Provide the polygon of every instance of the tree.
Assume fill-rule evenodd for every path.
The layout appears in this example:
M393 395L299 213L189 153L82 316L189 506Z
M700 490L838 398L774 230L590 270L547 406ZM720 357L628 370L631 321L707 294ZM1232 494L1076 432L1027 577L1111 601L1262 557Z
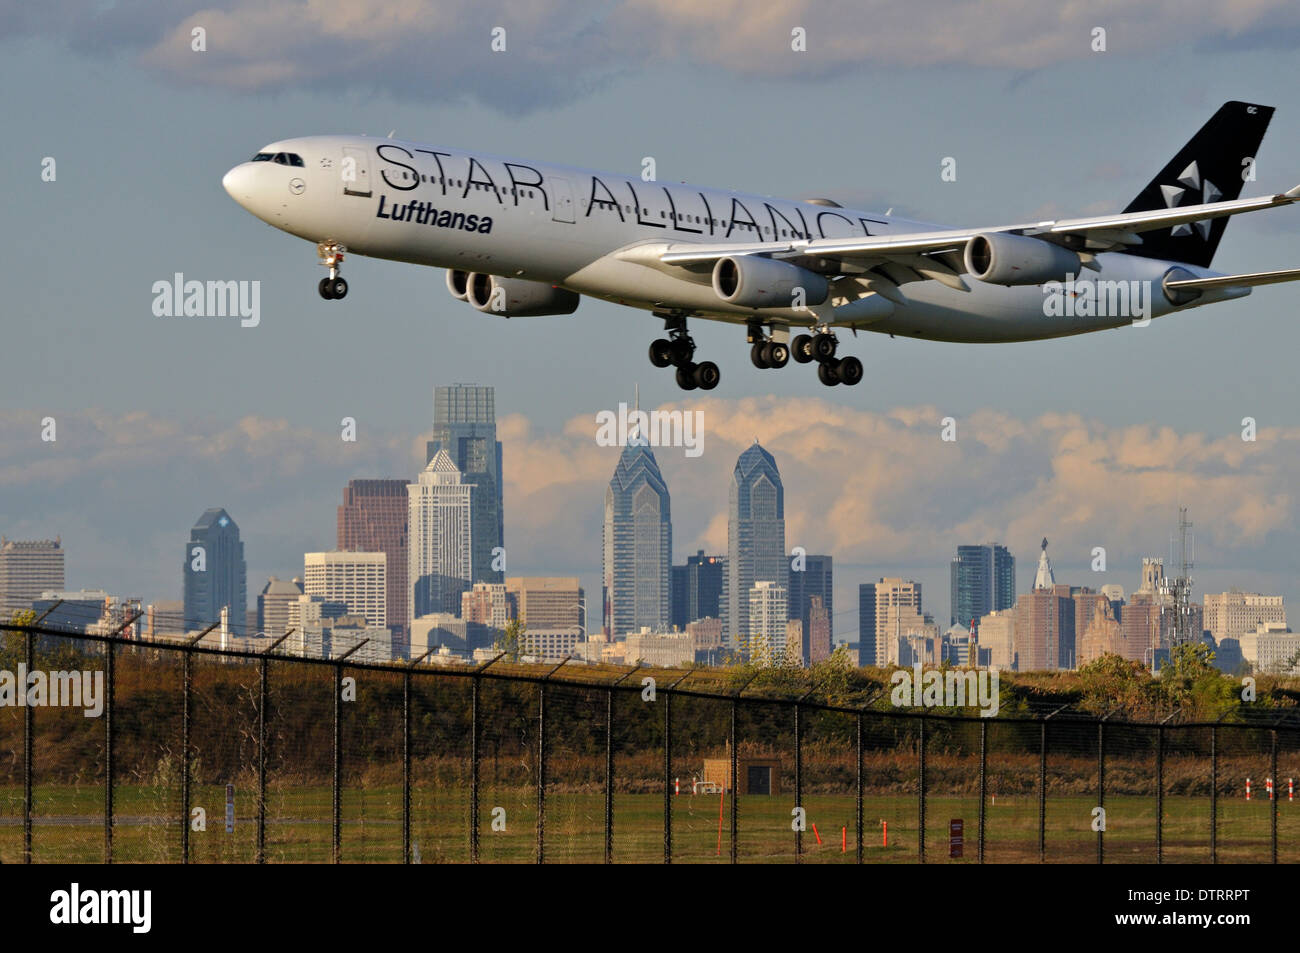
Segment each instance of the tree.
M506 627L496 639L494 647L497 651L505 653L507 659L512 662L517 662L525 646L526 623L522 616L514 619L509 620Z

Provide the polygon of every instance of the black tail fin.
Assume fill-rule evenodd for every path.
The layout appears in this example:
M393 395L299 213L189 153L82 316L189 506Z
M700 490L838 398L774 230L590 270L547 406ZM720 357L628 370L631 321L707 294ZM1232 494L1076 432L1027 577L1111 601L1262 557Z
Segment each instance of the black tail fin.
M1146 211L1239 198L1246 177L1253 179L1253 163L1273 112L1273 107L1233 101L1225 103L1127 207L1124 212ZM1203 267L1210 265L1229 218L1221 217L1143 233L1143 244L1127 249L1128 253L1144 257L1182 262Z

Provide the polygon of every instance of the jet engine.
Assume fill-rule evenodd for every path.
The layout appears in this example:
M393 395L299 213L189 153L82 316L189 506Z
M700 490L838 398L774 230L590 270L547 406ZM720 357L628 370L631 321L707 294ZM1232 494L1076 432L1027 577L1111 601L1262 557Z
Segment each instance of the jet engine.
M580 296L576 293L549 283L477 273L447 271L447 285L453 296L466 301L480 312L508 317L516 317L572 314L579 306Z
M829 293L829 283L825 277L790 263L756 255L744 255L722 258L715 264L712 277L712 286L718 297L727 303L748 308L785 308L820 305L826 301ZM796 289L803 289L802 300L796 300Z
M967 243L964 254L965 268L971 275L981 281L1008 286L1041 284L1050 281L1064 280L1067 274L1078 274L1081 260L1073 251L1040 239L1007 233L989 233L974 236Z

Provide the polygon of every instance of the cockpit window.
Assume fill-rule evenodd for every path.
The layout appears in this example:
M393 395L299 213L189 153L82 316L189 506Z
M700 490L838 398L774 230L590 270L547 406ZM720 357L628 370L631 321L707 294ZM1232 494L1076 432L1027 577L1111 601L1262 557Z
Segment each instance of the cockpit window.
M258 152L250 161L257 162L270 161L273 157L272 153L262 152Z
M288 156L290 165L297 167L304 167L304 162L301 156L297 154L289 153Z
M305 167L305 163L299 154L281 152L279 153L259 152L250 161L257 162L273 161L277 164L286 165L297 167Z
M287 155L284 153L276 153L273 160L276 164L287 165L288 163Z

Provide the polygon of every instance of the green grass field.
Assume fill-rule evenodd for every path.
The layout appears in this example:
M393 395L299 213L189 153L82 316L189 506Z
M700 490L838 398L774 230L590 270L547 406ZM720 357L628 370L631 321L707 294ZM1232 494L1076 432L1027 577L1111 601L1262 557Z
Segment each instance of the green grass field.
M62 786L35 788L34 859L38 862L97 863L104 859L103 788ZM181 847L178 793L151 787L120 785L114 790L114 862L179 862ZM329 862L333 840L330 787L273 785L268 790L267 859L271 862ZM343 789L341 847L343 862L401 862L401 787L384 785ZM480 860L529 863L535 859L537 810L536 789L484 785L480 793ZM412 790L412 841L424 863L469 861L468 790L419 785ZM604 794L560 791L546 795L545 860L555 862L603 862L604 852ZM252 791L237 791L235 833L225 833L225 788L196 785L191 803L206 810L207 830L190 833L190 860L199 863L253 862L256 848L256 806ZM742 796L738 805L738 855L741 862L792 862L796 859L791 794ZM673 862L727 863L730 858L730 799L723 806L719 851L719 795L672 797ZM918 859L917 803L914 796L868 796L863 803L866 863L915 863ZM850 794L805 796L804 862L851 863L855 860L855 800ZM614 799L613 857L616 862L661 862L665 853L662 794L617 794ZM927 797L926 862L974 863L977 857L978 798L931 795ZM1038 797L998 797L986 807L986 861L1023 863L1038 861ZM1221 863L1270 861L1270 805L1265 797L1219 799L1218 859ZM1091 830L1093 798L1049 795L1046 816L1046 861L1089 864L1096 861L1097 835ZM1106 862L1154 863L1156 834L1154 798L1116 797L1107 800ZM1209 798L1165 797L1164 861L1207 864L1211 858ZM21 788L0 786L0 863L22 863ZM1278 802L1278 854L1281 862L1300 862L1300 803ZM949 819L962 818L965 826L965 856L959 861L948 860ZM493 830L493 808L504 808L504 830ZM882 846L883 821L888 826L888 847Z

